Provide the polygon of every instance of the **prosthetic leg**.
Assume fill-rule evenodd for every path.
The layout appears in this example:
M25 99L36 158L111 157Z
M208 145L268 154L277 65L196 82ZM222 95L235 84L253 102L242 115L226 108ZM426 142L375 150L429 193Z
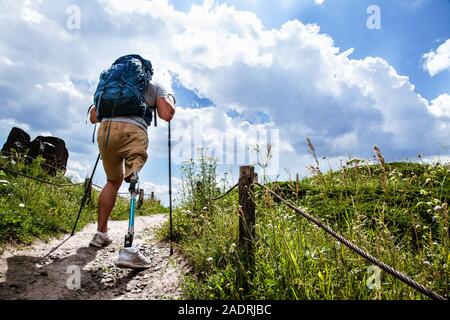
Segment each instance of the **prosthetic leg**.
M125 237L124 248L120 250L118 259L117 266L121 268L144 269L151 267L151 261L147 258L140 252L138 248L132 246L134 237L134 231L135 209L136 199L138 187L138 177L137 173L133 173L130 183L129 189L130 195L130 201L129 222L128 231Z
M138 177L137 173L133 173L132 177L131 177L129 189L130 195L130 202L129 221L128 232L125 238L124 248L132 247L133 240L134 236L134 226L135 210L135 206L138 187Z

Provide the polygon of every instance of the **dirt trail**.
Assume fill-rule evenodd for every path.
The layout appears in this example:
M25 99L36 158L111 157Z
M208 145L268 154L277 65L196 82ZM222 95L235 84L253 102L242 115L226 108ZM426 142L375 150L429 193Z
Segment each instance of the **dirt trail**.
M68 236L53 240L48 243L37 242L30 246L22 249L8 246L0 258L0 299L177 299L182 297L179 285L180 276L186 271L186 267L182 259L175 254L172 258L169 254L169 244L156 241L155 236L155 228L160 227L167 217L163 215L154 215L146 217L136 217L135 226L136 233L135 244L139 246L142 253L152 261L152 268L143 271L127 269L119 269L115 265L119 250L123 245L124 238L127 228L127 221L109 221L109 233L114 241L111 245L103 249L90 248L88 244L96 230L96 224L91 224L61 245ZM77 279L80 279L79 288L77 288ZM54 250L59 245L58 249Z

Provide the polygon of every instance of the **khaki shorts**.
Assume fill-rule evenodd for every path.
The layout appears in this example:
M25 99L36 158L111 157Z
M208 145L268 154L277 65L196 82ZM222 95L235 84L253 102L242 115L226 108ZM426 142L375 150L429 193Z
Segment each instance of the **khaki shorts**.
M133 124L120 122L111 122L108 145L105 146L108 134L108 130L109 122L102 122L98 131L97 140L105 172L108 180L113 181L123 178L129 178L133 173L141 170L145 164L148 157L147 151L148 145L148 135L146 131ZM125 165L125 174L124 172Z

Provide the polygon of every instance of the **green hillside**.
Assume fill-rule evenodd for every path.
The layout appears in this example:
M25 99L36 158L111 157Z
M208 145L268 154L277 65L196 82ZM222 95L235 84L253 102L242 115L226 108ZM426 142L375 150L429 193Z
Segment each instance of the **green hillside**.
M254 270L245 269L238 251L238 195L236 190L221 200L209 202L208 198L217 196L214 160L202 158L199 164L189 163L184 168L185 201L182 207L176 210L174 223L176 239L180 248L194 269L184 282L184 288L187 296L197 299L428 299L426 297L390 275L382 272L380 285L374 287L370 277L375 273L368 262L284 205L276 201L266 192L255 187L254 196L256 203L256 238L255 243L256 259ZM370 164L359 160L353 160L342 166L341 170L325 173L315 170L315 176L296 181L269 183L270 188L292 201L377 258L409 276L421 284L444 296L449 295L449 250L448 203L450 199L449 166L440 164L433 165L417 163ZM193 188L199 180L205 188L202 192L196 192Z

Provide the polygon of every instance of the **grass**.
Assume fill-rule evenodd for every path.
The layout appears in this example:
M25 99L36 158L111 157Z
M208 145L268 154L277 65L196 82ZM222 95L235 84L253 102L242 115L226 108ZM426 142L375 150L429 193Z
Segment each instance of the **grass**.
M30 244L37 238L44 240L71 231L76 218L84 191L83 185L61 188L45 184L19 176L12 175L0 170L0 244L15 242L25 244ZM4 157L0 158L0 165L9 169L58 184L71 184L70 180L61 173L54 177L47 175L41 167L42 159L35 160L31 163L27 163L17 155L14 159ZM97 202L99 191L92 190L92 201L87 204L83 210L76 230L81 230L86 224L97 221ZM120 196L111 216L112 220L128 220L128 212L129 200ZM147 215L168 211L157 202L146 200L142 208L138 209L138 215Z
M238 195L236 190L222 200L210 203L207 199L217 195L217 188L208 188L209 192L198 192L193 188L188 191L183 205L175 210L174 217L175 238L179 247L191 265L193 270L182 282L186 298L197 299L354 299L362 300L379 299L428 299L421 294L395 278L382 272L379 285L373 285L376 271L362 258L261 190L255 189L256 213L255 265L253 269L246 267L238 245ZM411 277L418 282L444 296L449 296L449 249L448 204L450 196L449 166L444 164L400 163L385 163L378 149L379 164L373 164L359 160L350 160L338 171L321 172L317 160L313 176L299 181L273 182L270 187L323 221L344 236L379 259ZM208 184L216 185L215 160L202 157L197 165L192 161L184 167L189 171L183 175L187 186L196 186L195 182L207 177L214 177ZM168 237L167 225L161 230L161 236Z

